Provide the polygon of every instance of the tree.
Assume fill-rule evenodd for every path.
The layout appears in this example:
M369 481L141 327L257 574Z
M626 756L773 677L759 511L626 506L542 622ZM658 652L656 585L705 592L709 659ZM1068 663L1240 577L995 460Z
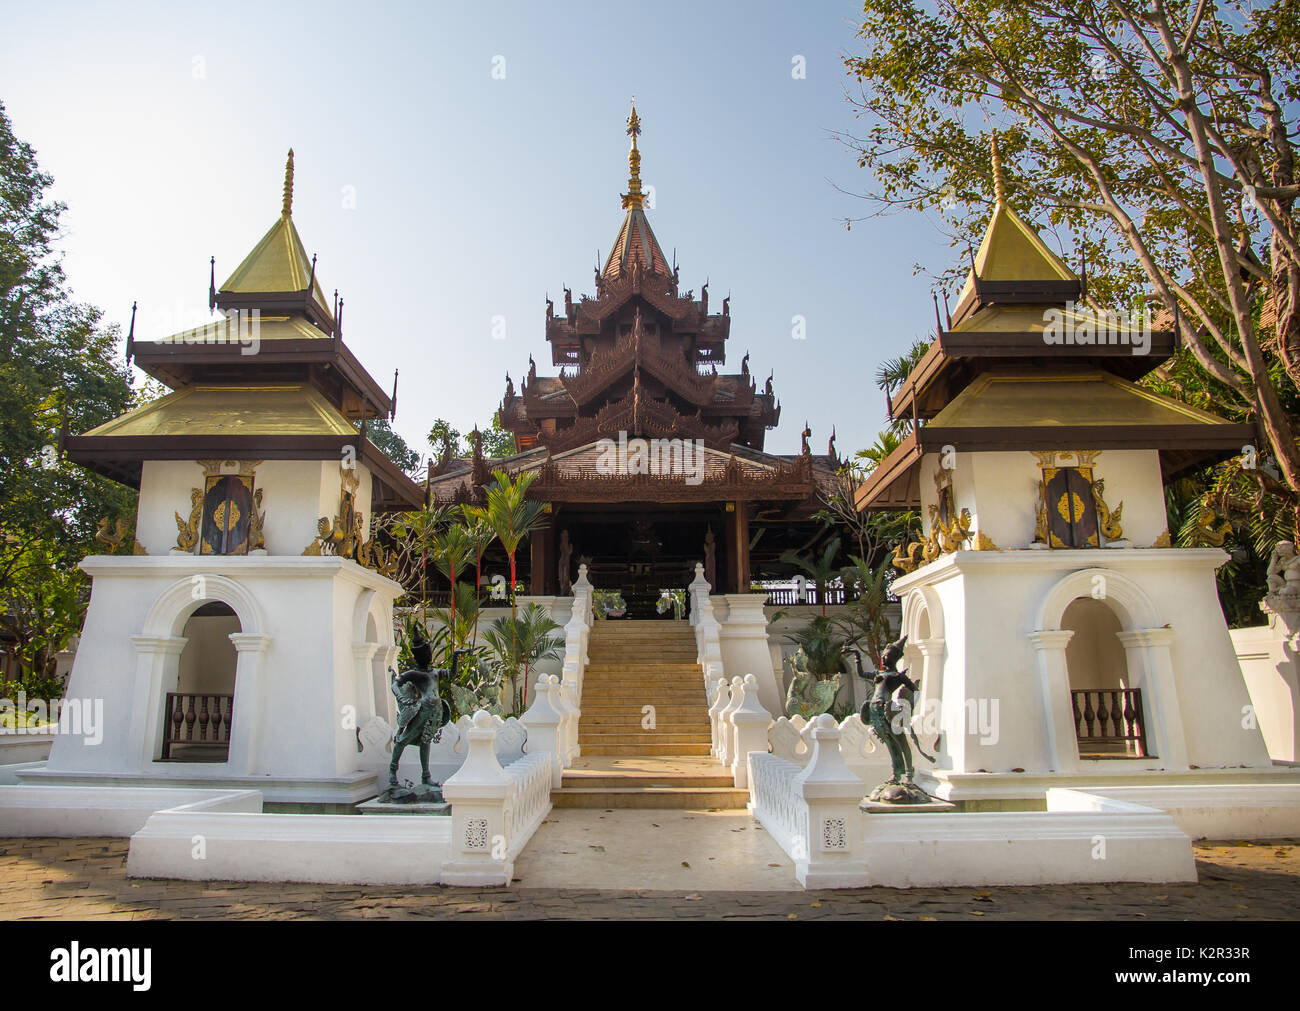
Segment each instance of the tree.
M33 148L14 137L10 120L0 103L0 476L0 587L4 587L5 622L19 640L19 658L24 678L48 671L53 656L79 628L87 584L76 563L95 548L94 534L100 518L127 519L135 516L135 492L65 461L57 452L59 432L65 421L70 432L82 432L122 414L133 402L128 369L116 349L119 328L104 325L100 310L72 300L55 246L65 205L44 198L53 178L39 169Z
M1151 294L1217 394L1253 418L1273 468L1252 466L1247 476L1261 492L1283 495L1296 528L1300 459L1287 389L1300 379L1300 237L1294 211L1297 195L1295 135L1286 120L1299 93L1300 2L1279 0L1255 9L1242 0L1097 4L1091 0L937 0L931 11L910 0L866 0L860 34L870 51L846 57L846 65L864 87L854 103L870 124L865 136L845 138L875 178L869 197L881 212L892 208L937 209L952 229L955 246L977 237L995 190L988 153L994 123L1007 169L1007 200L1019 213L1067 227L1090 268L1087 301L1096 310L1117 309ZM965 266L955 266L939 278L949 284L965 274Z
M517 577L516 552L520 542L545 523L545 503L527 499L527 491L538 475L537 471L521 473L512 478L504 469L493 472L493 483L486 488L486 513L488 521L507 554L510 574L511 628L517 628L517 617L515 588ZM524 704L527 700L527 683L524 687Z
M783 564L793 565L803 570L813 581L817 589L821 605L822 618L826 616L826 588L830 581L840 572L835 565L835 560L839 553L841 541L838 536L830 539L825 546L821 556L810 555L806 556L792 550L784 552L779 559Z
M515 446L513 433L503 428L500 422L499 414L494 414L488 427L482 431L483 441L483 453L490 458L504 458L515 454Z
M423 475L419 474L421 456L407 444L400 434L394 431L387 419L370 419L366 420L366 433L368 440L392 460L404 473L422 479Z

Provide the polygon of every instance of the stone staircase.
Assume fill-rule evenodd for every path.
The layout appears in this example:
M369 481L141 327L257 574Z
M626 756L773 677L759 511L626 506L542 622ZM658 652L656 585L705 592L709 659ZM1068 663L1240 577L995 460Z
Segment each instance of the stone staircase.
M593 626L588 651L589 662L584 675L579 742L583 756L564 774L562 787L551 794L555 807L744 808L748 794L733 787L731 776L710 756L711 738L706 694L692 627L685 621L655 620L601 620ZM646 706L653 706L654 729L645 728Z

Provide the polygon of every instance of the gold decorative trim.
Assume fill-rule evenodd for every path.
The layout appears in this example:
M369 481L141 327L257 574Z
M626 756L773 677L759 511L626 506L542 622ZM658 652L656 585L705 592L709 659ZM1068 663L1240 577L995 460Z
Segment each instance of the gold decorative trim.
M1107 542L1123 540L1123 531L1121 523L1121 517L1123 506L1123 501L1112 511L1106 503L1103 497L1104 489L1104 479L1097 479L1092 481L1091 487L1093 496L1098 512L1098 526ZM1091 472L1089 468L1089 477Z
M1171 547L1171 539L1170 532L1166 529L1158 536L1151 546L1153 548L1167 548Z
M975 538L974 549L982 551L999 551L1001 550L992 539L982 532L977 532Z
M192 507L188 521L183 520L179 512L174 513L178 532L176 549L188 553L192 553L198 543L199 537L199 527L201 522L204 493L200 488L192 488L191 495Z

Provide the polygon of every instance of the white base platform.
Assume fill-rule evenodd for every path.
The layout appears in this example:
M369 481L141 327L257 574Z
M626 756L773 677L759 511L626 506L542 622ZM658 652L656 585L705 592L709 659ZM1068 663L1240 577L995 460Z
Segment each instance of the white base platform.
M377 796L381 791L378 776L372 772L357 772L338 778L301 778L262 776L245 777L205 773L200 766L184 768L174 766L164 772L154 774L126 775L115 773L73 772L55 772L46 767L18 773L22 785L59 786L221 790L258 790L267 803L335 804L353 804Z
M131 840L127 866L127 876L196 880L286 881L341 884L437 884L443 880L443 868L451 852L451 819L446 817L262 814L239 810L249 792L232 792L153 814Z
M1217 786L1177 785L1088 788L1087 794L1159 809L1169 814L1178 826L1193 839L1228 840L1270 839L1300 837L1300 783L1274 785L1249 783Z
M1041 802L1052 788L1090 790L1097 788L1140 786L1145 787L1188 786L1233 789L1290 784L1300 786L1300 766L1275 765L1271 767L1199 769L1179 771L1137 768L1120 761L1098 761L1092 767L1069 773L955 773L945 770L917 769L916 783L933 796L953 802L974 801L1020 801Z
M1196 881L1197 875L1190 839L1168 814L1134 804L1068 790L1053 790L1048 796L1049 811L898 815L887 817L864 816L866 879L860 884L899 887L987 886L1118 882L1165 882Z
M138 831L156 811L211 799L213 790L137 787L117 787L21 786L0 786L0 837L128 837ZM235 804L239 810L261 812L262 798L256 791L241 791ZM233 795L220 793L225 798Z

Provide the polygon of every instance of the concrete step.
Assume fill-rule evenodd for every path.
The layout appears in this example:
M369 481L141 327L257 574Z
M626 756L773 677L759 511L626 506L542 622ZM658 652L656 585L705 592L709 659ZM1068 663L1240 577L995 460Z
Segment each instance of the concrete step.
M711 743L693 744L594 744L590 745L582 743L583 756L611 756L634 757L665 756L692 757L704 757L710 755Z
M662 787L602 788L575 788L563 787L551 792L552 805L557 808L686 809L744 809L749 797L748 790L731 788Z
M711 737L709 733L674 732L659 731L649 732L608 731L586 732L585 727L579 736L579 744L585 753L588 745L603 747L658 745L688 745L692 746L703 745L707 747L711 746Z
M659 776L641 773L632 774L611 772L599 773L592 772L588 773L565 771L562 782L562 788L587 789L631 789L655 787L662 788L687 788L728 789L734 787L731 774L721 771L722 767L718 766L720 771L716 774L687 775L678 773Z
M585 711L581 719L581 727L586 728L625 726L638 728L646 717L639 710L635 712L609 713ZM708 716L701 713L673 714L662 712L656 706L655 717L658 730L662 730L666 727L683 727L694 730L709 726Z

